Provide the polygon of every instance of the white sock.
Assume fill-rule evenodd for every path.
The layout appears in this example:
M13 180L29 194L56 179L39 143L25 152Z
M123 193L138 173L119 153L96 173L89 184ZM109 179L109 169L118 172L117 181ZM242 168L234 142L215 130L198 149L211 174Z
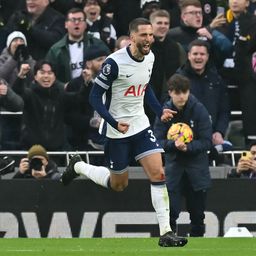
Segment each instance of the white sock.
M160 235L163 235L171 230L169 217L170 219L169 212L170 214L169 203L169 198L167 190L166 185L155 185L151 184L151 197L152 203L156 213L159 224L160 231Z
M79 174L85 175L85 176L93 181L97 184L102 186L108 188L108 183L110 176L110 172L108 169L108 168L101 166L96 166L89 164L86 163L82 161L78 162L74 165L74 167L75 171Z

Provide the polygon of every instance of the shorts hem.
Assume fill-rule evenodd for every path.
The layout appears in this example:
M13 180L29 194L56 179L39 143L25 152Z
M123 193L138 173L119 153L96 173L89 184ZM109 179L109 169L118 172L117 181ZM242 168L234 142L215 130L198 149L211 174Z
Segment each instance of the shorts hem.
M128 171L128 170L126 167L125 169L119 170L117 170L109 169L111 173L116 174L122 174Z
M146 156L156 153L164 153L164 150L160 148L158 149L154 149L146 151L136 156L135 155L135 160L137 161L141 159Z

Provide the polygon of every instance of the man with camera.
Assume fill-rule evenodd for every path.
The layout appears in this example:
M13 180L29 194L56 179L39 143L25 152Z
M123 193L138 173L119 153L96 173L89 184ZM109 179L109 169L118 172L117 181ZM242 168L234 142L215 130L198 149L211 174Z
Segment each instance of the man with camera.
M59 180L60 176L60 171L59 173L57 165L54 161L50 160L45 148L40 145L34 145L29 149L27 157L21 159L19 166L19 171L15 174L13 178L31 178L38 179L38 180L47 178L50 179L55 180Z
M242 152L241 157L238 162L237 168L235 168L231 169L230 173L228 173L228 178L243 178L256 179L256 141L254 141L250 144L249 149L249 151L246 151Z
M24 63L30 64L31 70L27 75L27 79L31 81L33 80L33 73L32 71L35 64L35 61L30 54L27 45L27 40L25 36L22 32L18 31L13 31L15 32L10 33L8 37L7 36L6 47L2 52L0 56L0 77L4 79L8 82L8 83L11 88L13 84L17 77L20 65Z

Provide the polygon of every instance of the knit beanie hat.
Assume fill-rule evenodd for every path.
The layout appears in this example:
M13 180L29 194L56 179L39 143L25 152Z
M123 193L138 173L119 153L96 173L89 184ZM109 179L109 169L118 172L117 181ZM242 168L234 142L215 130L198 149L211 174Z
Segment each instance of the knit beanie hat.
M108 50L99 46L95 45L93 45L85 49L85 55L84 57L86 61L88 61L104 56L108 56L109 54Z
M141 0L140 3L141 10L142 9L144 9L147 4L156 3L156 4L160 4L159 1L160 0Z
M20 38L24 40L25 46L27 46L27 41L25 36L22 32L18 31L13 31L15 32L10 33L8 37L7 38L6 44L7 48L9 48L12 42L15 38Z
M39 145L34 145L29 149L28 153L28 157L30 161L34 156L42 156L46 158L47 159L49 159L49 157L47 153L47 152L43 146Z

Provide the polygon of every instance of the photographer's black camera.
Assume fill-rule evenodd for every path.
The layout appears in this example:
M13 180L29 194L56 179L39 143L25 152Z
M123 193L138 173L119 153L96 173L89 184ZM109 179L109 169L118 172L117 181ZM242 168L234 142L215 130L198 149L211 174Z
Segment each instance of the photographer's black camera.
M41 171L43 163L41 159L37 158L34 158L30 160L29 165L31 170L33 169L37 171Z

